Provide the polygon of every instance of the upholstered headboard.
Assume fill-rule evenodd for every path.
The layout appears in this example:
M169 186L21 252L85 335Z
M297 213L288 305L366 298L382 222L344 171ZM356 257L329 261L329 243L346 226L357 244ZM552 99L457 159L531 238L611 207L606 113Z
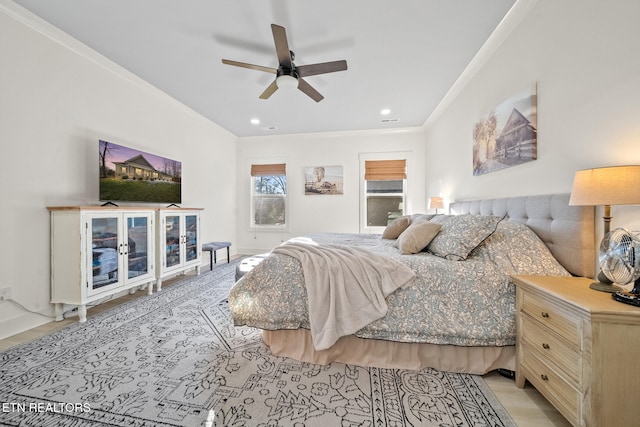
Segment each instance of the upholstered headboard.
M528 196L496 199L451 202L450 209L452 214L496 215L501 216L506 214L509 220L526 224L534 231L549 248L558 261L571 273L578 276L595 277L595 236L594 223L595 211L594 207L580 206L569 206L569 194Z

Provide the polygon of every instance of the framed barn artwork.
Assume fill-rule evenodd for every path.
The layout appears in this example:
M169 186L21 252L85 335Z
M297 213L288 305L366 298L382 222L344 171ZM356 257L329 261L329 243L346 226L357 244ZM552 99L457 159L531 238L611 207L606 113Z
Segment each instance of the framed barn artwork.
M537 159L537 96L535 82L531 87L520 91L494 108L489 114L475 124L473 130L473 175L477 176L496 171Z

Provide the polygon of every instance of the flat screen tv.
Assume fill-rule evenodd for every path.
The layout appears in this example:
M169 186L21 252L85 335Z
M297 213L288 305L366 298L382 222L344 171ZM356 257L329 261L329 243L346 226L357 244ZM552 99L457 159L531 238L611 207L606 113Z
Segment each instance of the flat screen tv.
M99 163L99 200L105 202L137 202L177 204L181 202L181 162L102 140L100 140L98 157Z

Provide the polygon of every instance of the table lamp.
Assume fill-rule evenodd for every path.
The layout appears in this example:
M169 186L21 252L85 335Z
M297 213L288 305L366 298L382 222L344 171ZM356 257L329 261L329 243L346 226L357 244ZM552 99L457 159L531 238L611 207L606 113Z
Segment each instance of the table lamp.
M436 214L438 213L437 209L441 209L444 208L444 201L442 197L430 197L429 200L429 208L434 209L436 210Z
M575 174L570 198L569 205L580 205L589 206L604 205L604 237L609 233L611 220L611 205L621 205L640 204L640 165L626 165L579 170ZM613 293L620 288L613 285L609 279L601 271L598 275L599 282L591 284L592 289Z

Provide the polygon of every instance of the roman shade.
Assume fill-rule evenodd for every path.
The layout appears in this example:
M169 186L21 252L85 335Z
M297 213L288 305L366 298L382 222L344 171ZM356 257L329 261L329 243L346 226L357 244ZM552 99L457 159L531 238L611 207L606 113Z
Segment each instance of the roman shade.
M400 160L365 160L365 180L399 180L406 179L406 159Z
M286 164L269 164L251 165L251 176L255 177L256 176L279 176L286 175Z

